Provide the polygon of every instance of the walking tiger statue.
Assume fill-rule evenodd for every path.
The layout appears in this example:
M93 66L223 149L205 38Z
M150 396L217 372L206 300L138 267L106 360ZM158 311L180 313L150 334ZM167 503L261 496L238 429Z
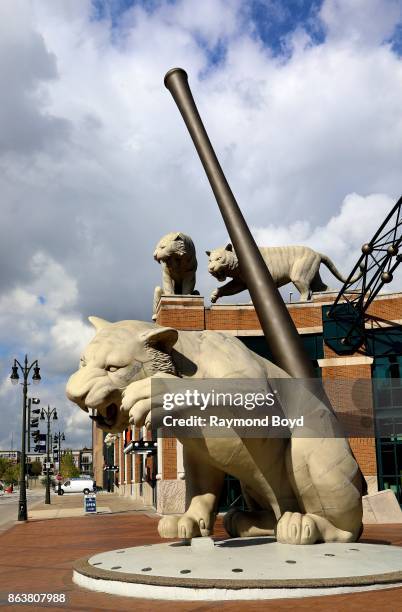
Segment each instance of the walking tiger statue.
M186 511L182 516L162 516L158 528L160 535L167 538L208 536L212 533L225 474L239 479L248 511L231 510L225 515L224 524L229 534L234 537L276 534L278 542L293 544L313 544L317 542L353 542L359 538L362 528L362 476L346 439L340 437L243 439L234 433L233 437L182 438L186 488ZM151 395L151 381L156 378L177 379L239 378L267 380L290 378L283 370L248 349L241 341L229 334L210 331L181 331L141 321L123 321L112 323L96 317L89 317L97 332L81 356L80 367L67 381L66 396L86 412L97 411L96 425L109 434L120 432L130 425L142 426L150 423ZM323 420L336 421L335 415L322 403L317 407ZM310 393L308 400L312 405L320 401Z
M300 300L305 301L310 299L312 292L327 291L328 287L322 280L319 272L320 264L323 263L337 279L344 283L347 279L343 277L329 257L305 246L285 246L283 247L259 247L260 252L277 287L280 287L292 282L300 293ZM211 293L211 302L215 303L220 297L237 294L245 290L247 286L242 276L237 257L230 243L223 247L206 252L209 259L208 264L208 272L221 283L228 277L233 279L226 284L219 287ZM362 275L361 271L357 276L351 279L350 283L355 283Z

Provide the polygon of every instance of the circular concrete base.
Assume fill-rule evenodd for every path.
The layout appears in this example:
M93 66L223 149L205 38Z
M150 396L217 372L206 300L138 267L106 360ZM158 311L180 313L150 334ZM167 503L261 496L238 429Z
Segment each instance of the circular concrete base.
M181 542L142 546L106 552L77 561L74 566L73 580L76 584L89 589L113 594L152 599L201 600L268 599L328 595L402 586L402 548L384 545L364 544L343 544L337 543L302 546L278 544L274 539L265 537L221 540L214 543L210 538L194 539L191 546Z

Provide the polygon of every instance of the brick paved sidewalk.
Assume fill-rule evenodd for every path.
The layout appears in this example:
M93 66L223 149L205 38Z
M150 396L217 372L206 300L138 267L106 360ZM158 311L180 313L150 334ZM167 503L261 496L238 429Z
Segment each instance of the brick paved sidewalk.
M61 518L84 515L84 498L83 494L67 494L60 496L52 493L51 498L51 504L49 505L43 502L36 504L32 510L28 509L28 519L34 519ZM153 512L153 508L148 508L144 506L142 500L135 500L129 497L120 496L115 493L97 493L97 510L101 513L117 513L135 511Z
M124 513L51 520L39 520L18 524L0 536L0 592L4 610L16 610L20 609L35 610L43 609L80 611L84 612L101 611L133 610L137 612L172 611L194 611L201 612L222 609L226 612L241 611L253 612L257 610L280 611L284 610L338 612L363 610L371 612L397 612L402 611L402 588L321 598L310 598L254 602L218 602L214 603L149 601L113 596L81 589L72 583L72 561L105 550L159 542L156 526L158 518L147 514L128 511ZM17 593L66 593L67 604L39 607L32 605L11 606L6 603L8 592ZM380 543L391 543L402 546L402 525L375 526L371 525L365 531L363 540ZM215 535L224 535L220 519Z

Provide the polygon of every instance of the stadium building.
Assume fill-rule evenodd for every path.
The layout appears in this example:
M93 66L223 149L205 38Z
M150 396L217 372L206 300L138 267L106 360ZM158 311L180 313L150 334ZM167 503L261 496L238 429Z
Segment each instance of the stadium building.
M328 310L338 293L313 294L312 301L289 303L287 307L302 339L306 350L319 376L326 381L344 381L337 388L337 393L330 399L338 414L357 401L346 381L367 381L361 389L374 389L373 393L364 393L358 398L371 425L370 433L360 437L357 433L349 438L353 452L367 481L369 493L385 489L392 489L402 506L402 436L392 434L392 425L386 436L376 436L376 418L380 414L386 415L389 423L398 421L402 403L402 293L379 294L370 306L365 323L366 345L348 354L340 354L333 347L339 340L337 325L328 321ZM145 504L154 506L159 513L179 513L184 511L185 495L185 477L181 444L174 438L157 439L144 429L130 428L120 435L112 446L104 445L104 433L93 425L93 444L94 478L107 489L116 488L120 494L143 499ZM205 308L203 296L166 296L161 299L157 314L157 324L188 331L213 330L233 334L252 350L259 354L269 358L268 348L252 304L216 304ZM219 509L224 510L239 500L240 486L236 480L227 476ZM387 383L382 391L379 380Z

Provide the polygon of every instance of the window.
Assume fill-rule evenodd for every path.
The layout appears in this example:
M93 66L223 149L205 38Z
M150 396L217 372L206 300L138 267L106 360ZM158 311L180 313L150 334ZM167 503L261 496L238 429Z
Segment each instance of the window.
M395 494L400 504L402 505L402 381L401 377L402 371L402 355L375 356L373 367L373 393L378 436L376 440L378 471L378 484L380 490L391 489ZM373 342L373 347L379 349L381 353L388 352L391 348L388 342L384 342L380 335L377 342ZM394 349L398 348L395 344Z
M321 377L321 371L316 360L324 358L323 337L321 333L315 333L313 334L305 334L299 335L306 351L312 362L316 372L317 377ZM238 337L250 350L267 359L272 360L272 356L264 336L240 336Z

